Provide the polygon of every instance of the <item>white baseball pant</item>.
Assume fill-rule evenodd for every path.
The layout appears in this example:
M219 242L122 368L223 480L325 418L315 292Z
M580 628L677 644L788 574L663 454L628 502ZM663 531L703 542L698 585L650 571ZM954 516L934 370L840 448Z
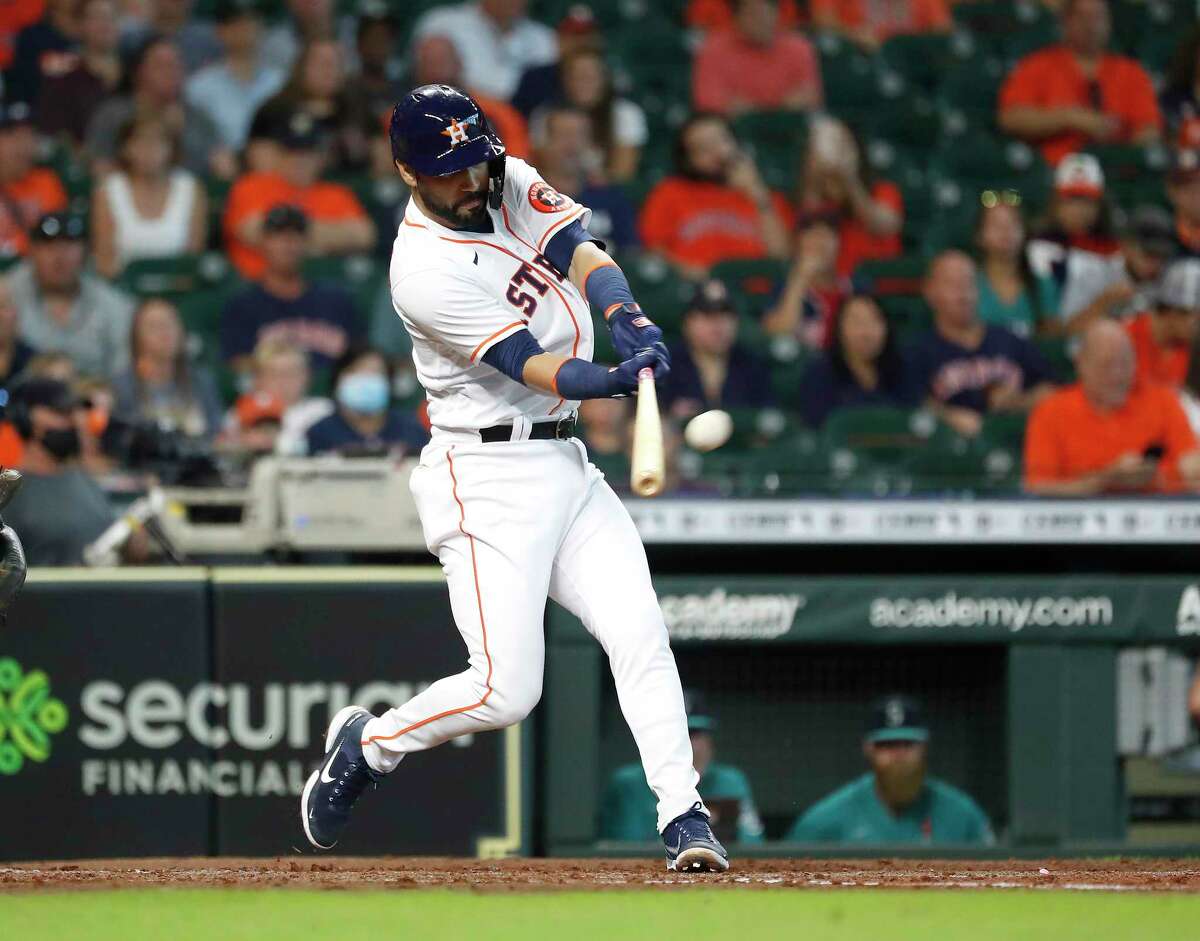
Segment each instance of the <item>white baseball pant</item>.
M544 665L544 610L547 594L578 617L607 653L622 712L634 736L649 785L658 799L658 830L700 801L679 677L639 536L625 508L587 457L581 441L531 440L483 444L439 435L424 451L411 483L428 548L439 557L447 580L453 614L468 651L468 669L438 681L413 698L367 723L362 737L367 761L376 771L391 772L406 754L428 749L460 735L505 727L523 720L541 697Z

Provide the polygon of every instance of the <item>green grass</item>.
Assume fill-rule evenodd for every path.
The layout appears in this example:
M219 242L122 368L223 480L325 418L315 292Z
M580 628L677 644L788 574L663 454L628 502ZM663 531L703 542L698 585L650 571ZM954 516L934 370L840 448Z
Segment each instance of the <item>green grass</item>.
M2 937L30 941L137 941L148 938L176 941L267 941L274 939L404 939L408 941L541 939L624 941L628 939L750 941L779 938L806 941L1076 941L1150 941L1195 937L1200 918L1200 896L990 890L872 891L710 890L685 888L663 891L556 892L536 894L475 893L449 890L360 892L279 890L142 890L0 895Z

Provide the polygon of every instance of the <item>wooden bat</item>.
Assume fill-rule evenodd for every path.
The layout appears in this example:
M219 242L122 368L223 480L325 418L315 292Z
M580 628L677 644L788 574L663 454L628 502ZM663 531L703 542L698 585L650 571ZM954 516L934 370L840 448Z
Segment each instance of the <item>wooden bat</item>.
M652 368L647 367L640 370L631 467L631 489L640 497L654 497L663 491L665 474L663 435Z

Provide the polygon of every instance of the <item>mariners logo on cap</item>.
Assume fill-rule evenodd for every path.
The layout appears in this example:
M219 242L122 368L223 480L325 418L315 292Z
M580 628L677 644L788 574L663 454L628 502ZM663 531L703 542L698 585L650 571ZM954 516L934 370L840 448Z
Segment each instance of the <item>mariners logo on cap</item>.
M451 146L454 147L469 141L469 126L476 123L477 116L473 115L463 120L452 118L446 128L441 131L441 134L450 138Z
M894 699L887 702L885 709L885 718L888 728L894 728L899 727L903 725L906 717L903 703Z

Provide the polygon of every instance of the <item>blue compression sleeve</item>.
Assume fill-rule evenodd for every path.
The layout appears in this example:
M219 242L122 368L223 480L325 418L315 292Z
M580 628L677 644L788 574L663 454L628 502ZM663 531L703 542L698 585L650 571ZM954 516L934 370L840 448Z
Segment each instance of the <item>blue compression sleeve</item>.
M610 397L624 391L620 388L617 373L607 367L577 358L570 358L561 365L554 378L554 386L559 395L568 400L581 400Z
M575 250L581 244L588 242L596 243L603 250L606 244L593 236L576 220L564 227L550 239L543 254L556 270L565 277L568 275Z
M606 321L613 310L627 304L636 304L626 276L616 264L605 264L592 270L584 281L588 302L593 308L602 312Z
M527 329L522 329L487 349L481 360L519 383L524 384L523 371L526 361L533 356L545 352Z

